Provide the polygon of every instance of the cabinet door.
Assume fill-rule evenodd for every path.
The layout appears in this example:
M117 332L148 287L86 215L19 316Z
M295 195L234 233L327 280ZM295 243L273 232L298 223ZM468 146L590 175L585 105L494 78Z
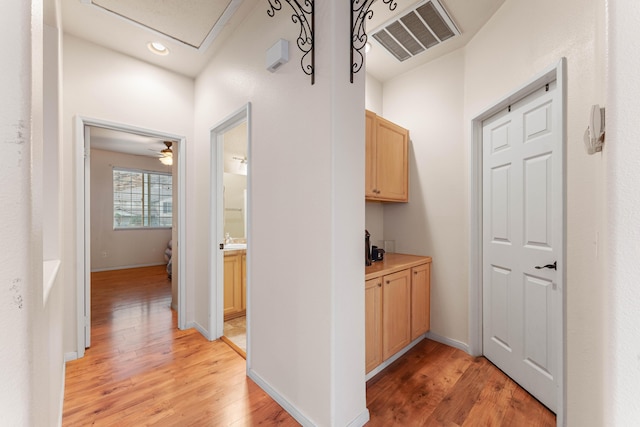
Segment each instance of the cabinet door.
M241 255L242 262L241 260L241 275L242 279L241 298L241 308L242 310L246 310L247 287L246 272L246 252Z
M429 330L430 326L430 264L428 263L412 268L411 289L411 340L415 339Z
M383 360L385 360L403 348L411 342L411 312L411 270L407 269L383 277L383 294L382 298L383 302Z
M377 116L376 137L376 197L383 200L408 202L408 131L405 129L391 122Z
M224 255L224 314L225 318L241 311L241 260L238 254Z
M382 277L365 281L365 363L366 373L368 373L382 362Z
M367 110L365 113L365 122L366 126L365 131L365 139L366 143L365 152L366 159L365 164L365 197L376 197L376 147L376 114Z

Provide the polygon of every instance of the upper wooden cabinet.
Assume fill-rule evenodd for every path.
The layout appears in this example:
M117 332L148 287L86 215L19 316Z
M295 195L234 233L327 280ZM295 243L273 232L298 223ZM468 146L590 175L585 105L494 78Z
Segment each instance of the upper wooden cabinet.
M375 201L398 202L408 202L408 149L409 131L369 111L365 112L366 135L365 195L366 200Z

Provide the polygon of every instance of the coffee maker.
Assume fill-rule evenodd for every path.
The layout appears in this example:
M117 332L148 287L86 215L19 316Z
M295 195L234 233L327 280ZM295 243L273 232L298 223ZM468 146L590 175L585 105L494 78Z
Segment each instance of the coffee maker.
M370 242L370 234L366 229L365 231L365 265L368 266L372 265L371 249Z

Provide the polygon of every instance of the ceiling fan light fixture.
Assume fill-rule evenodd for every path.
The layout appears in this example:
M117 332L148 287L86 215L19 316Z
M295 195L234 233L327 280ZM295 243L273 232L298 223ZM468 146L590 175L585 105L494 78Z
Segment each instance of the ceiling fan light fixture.
M173 158L171 154L167 155L163 154L159 159L161 163L165 165L170 166L173 164Z
M160 155L161 155L159 159L162 164L167 165L169 166L173 164L173 153L171 148L172 146L172 142L170 141L164 141L166 148L160 151Z
M152 52L158 55L164 56L169 54L169 50L165 45L160 42L154 41L156 42L149 42L147 45L148 49Z

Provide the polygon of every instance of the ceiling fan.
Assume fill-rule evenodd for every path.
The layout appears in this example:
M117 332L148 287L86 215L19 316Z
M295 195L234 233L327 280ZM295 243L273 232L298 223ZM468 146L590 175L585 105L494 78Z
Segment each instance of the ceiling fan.
M159 157L160 162L164 164L169 166L173 164L173 160L172 143L171 141L163 141L166 147L166 148L160 151L160 159Z

